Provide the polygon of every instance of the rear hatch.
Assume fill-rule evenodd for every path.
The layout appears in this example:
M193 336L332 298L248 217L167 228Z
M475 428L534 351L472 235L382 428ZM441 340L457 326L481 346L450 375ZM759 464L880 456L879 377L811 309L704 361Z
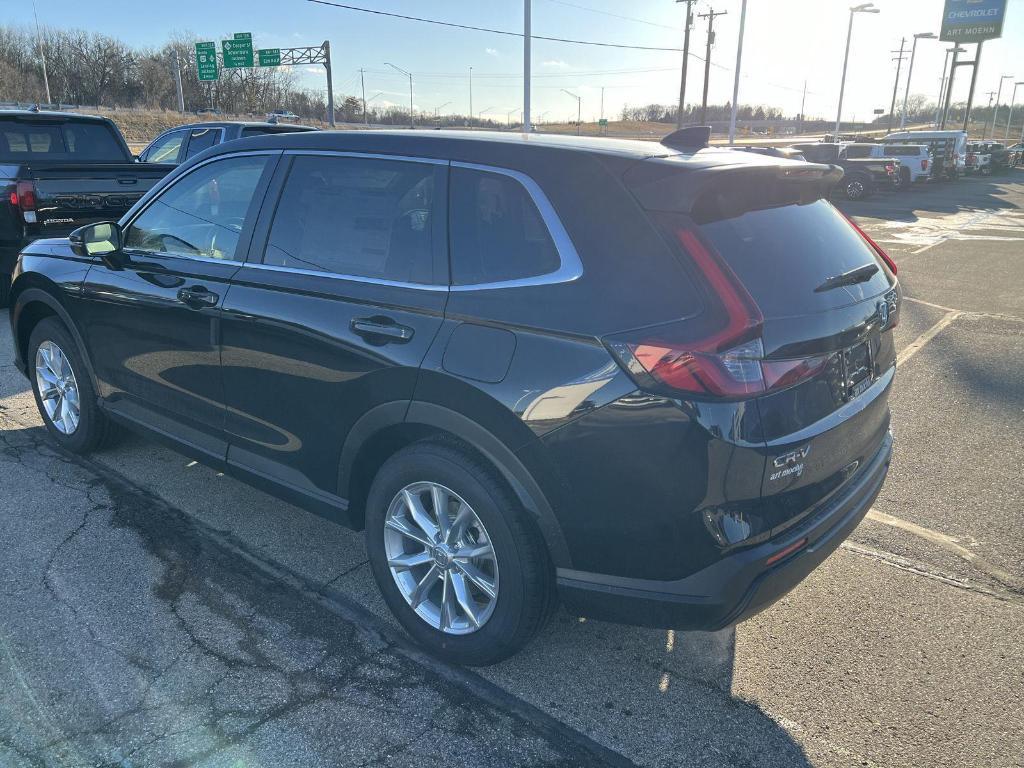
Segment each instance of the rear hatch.
M759 413L767 465L762 483L762 529L775 534L818 508L881 448L889 427L888 393L895 364L893 333L900 312L894 266L885 254L824 198L836 172L811 164L760 165L671 170L667 162L660 168L638 170L626 176L636 195L705 290L707 307L703 314L661 334L676 339L640 362L648 370L659 365L662 376L699 398L754 400ZM717 332L687 330L703 323Z

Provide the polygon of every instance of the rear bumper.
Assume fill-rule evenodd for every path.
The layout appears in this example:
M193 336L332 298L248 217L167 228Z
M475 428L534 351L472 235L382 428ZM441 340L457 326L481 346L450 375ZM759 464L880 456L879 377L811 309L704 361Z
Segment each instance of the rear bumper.
M601 620L651 627L694 630L716 630L743 621L770 606L798 584L850 535L870 508L881 489L887 475L892 453L892 436L888 433L878 452L838 498L832 499L825 508L777 538L746 550L740 550L685 578L675 581L656 581L626 578L562 569L558 569L557 582L563 603L571 613ZM767 559L806 538L806 545L770 566L766 564Z

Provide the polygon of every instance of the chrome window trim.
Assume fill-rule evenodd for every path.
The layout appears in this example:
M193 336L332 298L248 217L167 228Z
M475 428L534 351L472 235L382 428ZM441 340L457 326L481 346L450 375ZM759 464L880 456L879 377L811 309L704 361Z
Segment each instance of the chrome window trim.
M433 291L441 291L446 292L450 290L449 286L440 284L413 283L363 276L339 274L334 272L313 270L250 262L243 262L242 267L283 273L309 276L399 288Z
M522 185L536 206L558 253L560 265L557 270L541 275L502 281L461 285L451 285L451 290L459 292L548 285L575 281L583 276L583 266L576 249L549 199L537 183L528 175L519 171L506 168L459 161L451 161L450 165L454 167L503 175L514 179Z
M282 150L253 150L218 154L198 163L184 171L160 188L155 186L149 191L155 191L151 198L121 226L121 230L124 234L147 209L168 190L172 188L185 178L197 170L211 163L232 158L259 155L280 155ZM156 255L175 258L183 258L198 261L222 263L245 264L242 260L233 259L229 260L159 251L151 251L129 248L124 248L126 252L132 253ZM177 167L180 168L189 161L185 161ZM177 173L173 170L171 174Z

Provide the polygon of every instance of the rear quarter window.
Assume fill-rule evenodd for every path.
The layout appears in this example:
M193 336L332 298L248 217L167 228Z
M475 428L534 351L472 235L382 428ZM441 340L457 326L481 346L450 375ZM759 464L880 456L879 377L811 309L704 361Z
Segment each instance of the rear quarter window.
M62 123L41 121L37 123L29 121L16 120L8 122L0 122L0 160L13 162L38 161L98 162L119 163L128 161L122 145L108 125L101 123L72 122Z
M450 241L452 284L457 285L482 284L540 277L557 271L561 265L558 250L538 208L526 188L516 178L500 173L456 167L451 170L451 218Z

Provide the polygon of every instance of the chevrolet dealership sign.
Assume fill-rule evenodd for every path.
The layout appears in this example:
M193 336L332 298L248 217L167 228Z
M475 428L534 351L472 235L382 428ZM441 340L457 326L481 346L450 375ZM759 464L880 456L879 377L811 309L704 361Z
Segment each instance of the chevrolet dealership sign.
M940 35L940 40L958 43L975 43L990 39L999 38L1001 35L1007 0L946 0Z

